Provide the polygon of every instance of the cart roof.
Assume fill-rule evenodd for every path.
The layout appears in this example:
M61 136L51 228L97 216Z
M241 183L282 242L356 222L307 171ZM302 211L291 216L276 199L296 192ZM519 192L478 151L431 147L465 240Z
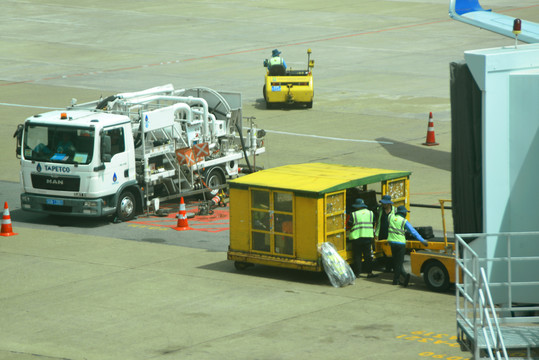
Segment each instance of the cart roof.
M303 193L307 196L313 196L317 197L325 194L357 186L366 185L407 176L412 173L408 171L400 171L321 163L307 163L305 164L296 164L267 169L257 172L229 181L230 188L240 188L257 187L282 190Z

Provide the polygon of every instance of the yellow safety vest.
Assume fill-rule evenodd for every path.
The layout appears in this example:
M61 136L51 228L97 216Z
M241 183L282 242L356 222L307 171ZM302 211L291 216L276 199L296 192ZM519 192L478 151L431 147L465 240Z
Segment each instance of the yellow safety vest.
M278 57L272 57L269 62L269 67L270 67L274 65L283 65L283 59L281 57L277 56Z
M349 238L352 240L360 238L370 238L374 237L373 220L373 212L367 209L360 209L352 213L353 224L350 233Z
M407 220L400 216L394 214L390 214L388 218L389 223L388 236L388 242L399 243L406 244L405 231L405 225Z

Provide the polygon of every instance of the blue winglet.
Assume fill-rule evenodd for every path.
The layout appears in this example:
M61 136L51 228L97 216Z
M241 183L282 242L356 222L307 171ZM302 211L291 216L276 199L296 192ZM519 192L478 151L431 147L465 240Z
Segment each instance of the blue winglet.
M509 37L514 39L515 35L512 33L514 18L503 14L499 14L490 10L483 9L479 3L479 0L450 0L449 13L450 17L456 20ZM539 23L521 20L521 25L522 31L518 36L518 40L528 43L539 43Z
M491 9L486 10L480 5L478 0L456 0L455 3L455 11L458 15L462 15L469 12L476 11L491 11Z

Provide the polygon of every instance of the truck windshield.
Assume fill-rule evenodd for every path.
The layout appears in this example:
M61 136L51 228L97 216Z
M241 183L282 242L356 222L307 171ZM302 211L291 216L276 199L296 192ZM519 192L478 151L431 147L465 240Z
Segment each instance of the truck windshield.
M28 160L56 162L74 164L88 164L91 162L93 153L95 132L93 128L79 128L63 126L39 124L26 124L22 146L23 146L23 157Z

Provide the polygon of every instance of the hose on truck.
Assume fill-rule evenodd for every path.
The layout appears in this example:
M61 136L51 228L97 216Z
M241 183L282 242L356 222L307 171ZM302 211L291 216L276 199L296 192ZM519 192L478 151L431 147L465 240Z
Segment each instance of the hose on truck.
M252 173L253 171L251 166L245 149L245 145L243 137L242 132L237 122L235 125L240 137L240 140L245 159L250 172Z

